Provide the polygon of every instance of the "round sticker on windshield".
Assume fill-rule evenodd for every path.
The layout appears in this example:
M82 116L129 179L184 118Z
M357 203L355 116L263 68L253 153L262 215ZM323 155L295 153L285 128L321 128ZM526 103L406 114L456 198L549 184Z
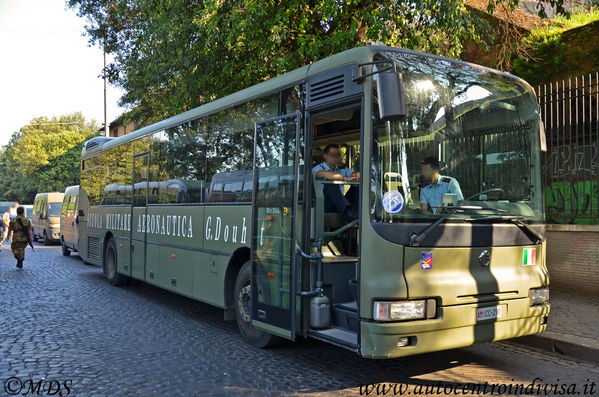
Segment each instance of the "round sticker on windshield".
M394 214L398 213L403 209L404 205L404 199L400 192L394 190L390 190L383 195L382 202L383 208L389 213Z

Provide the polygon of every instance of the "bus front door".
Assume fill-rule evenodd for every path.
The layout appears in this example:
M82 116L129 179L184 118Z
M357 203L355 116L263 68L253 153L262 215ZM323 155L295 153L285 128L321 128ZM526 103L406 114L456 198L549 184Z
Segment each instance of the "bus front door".
M251 303L252 326L257 329L289 339L294 340L295 334L296 238L296 228L298 205L298 194L301 190L299 174L300 150L299 138L300 126L300 113L293 114L257 122L255 128L255 145L253 193Z

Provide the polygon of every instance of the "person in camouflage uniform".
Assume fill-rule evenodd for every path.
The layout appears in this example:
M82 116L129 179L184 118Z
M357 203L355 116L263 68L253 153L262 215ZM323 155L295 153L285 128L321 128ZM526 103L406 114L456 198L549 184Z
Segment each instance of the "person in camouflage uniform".
M17 268L22 268L24 257L24 251L28 244L28 238L31 234L31 224L28 219L24 215L24 207L17 207L17 218L10 220L9 227L9 233L12 233L11 245L11 249L15 258L17 259Z

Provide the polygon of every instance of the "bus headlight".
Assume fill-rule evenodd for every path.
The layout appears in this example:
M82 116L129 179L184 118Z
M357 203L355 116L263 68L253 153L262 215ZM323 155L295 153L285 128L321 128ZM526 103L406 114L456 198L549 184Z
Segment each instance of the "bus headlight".
M435 307L435 300L431 299L427 300L395 301L375 301L374 304L373 315L375 320L382 321L409 320L429 318L434 317ZM427 311L427 306L429 307Z
M529 294L530 306L539 305L545 303L549 301L549 288L547 287L542 287L544 288L531 289L529 290Z

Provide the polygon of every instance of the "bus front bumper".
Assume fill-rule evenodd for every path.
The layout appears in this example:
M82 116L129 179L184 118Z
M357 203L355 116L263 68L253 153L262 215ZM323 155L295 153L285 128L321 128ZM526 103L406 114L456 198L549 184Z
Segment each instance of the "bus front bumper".
M439 307L436 319L386 323L361 321L361 346L360 350L362 357L376 359L393 358L469 346L474 344L501 340L544 332L547 326L547 319L550 309L550 304L546 303L531 307L528 299L515 299L483 304L474 304ZM476 322L477 308L495 305L502 306L502 317L495 319ZM398 346L398 340L408 337L408 342L407 346Z

